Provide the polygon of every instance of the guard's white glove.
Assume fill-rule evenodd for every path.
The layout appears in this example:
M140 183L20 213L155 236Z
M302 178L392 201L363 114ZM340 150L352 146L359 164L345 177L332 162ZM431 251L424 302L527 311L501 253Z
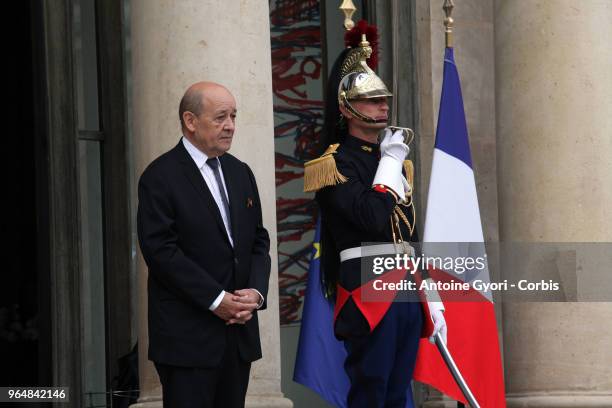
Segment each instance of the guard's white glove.
M402 174L403 163L409 152L409 148L404 142L402 129L393 132L389 129L385 129L385 136L380 144L381 158L373 181L373 185L383 184L394 191L401 201L404 199L407 192L407 182Z
M431 336L428 340L433 344L435 344L435 336L439 331L441 335L444 343L447 344L447 327L443 312L443 307L441 302L428 302L428 306L430 311L431 317L434 323L434 328Z
M401 165L403 165L403 162L406 158L409 152L409 148L404 142L403 130L399 129L394 132L390 129L386 127L384 137L380 144L381 156L390 156Z

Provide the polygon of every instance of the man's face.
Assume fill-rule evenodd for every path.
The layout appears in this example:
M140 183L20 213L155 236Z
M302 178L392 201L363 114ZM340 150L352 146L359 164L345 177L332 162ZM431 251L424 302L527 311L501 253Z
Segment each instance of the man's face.
M184 117L185 125L191 136L195 145L210 157L215 157L221 155L230 149L233 136L235 130L236 108L236 103L234 98L229 91L221 87L213 87L204 91L203 102L203 112L198 116L190 112L185 112Z
M376 98L373 98L349 101L355 110L366 116L382 122L374 123L366 123L357 118L353 117L349 118L348 120L353 122L354 125L364 128L377 129L384 129L387 125L389 109L387 97L380 97Z

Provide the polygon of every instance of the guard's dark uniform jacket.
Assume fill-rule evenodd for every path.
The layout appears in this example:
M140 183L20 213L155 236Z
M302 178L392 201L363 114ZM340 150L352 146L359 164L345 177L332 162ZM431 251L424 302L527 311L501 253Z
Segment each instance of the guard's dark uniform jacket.
M372 184L380 158L379 146L349 135L339 146L334 156L338 172L345 177L346 181L322 188L316 193L316 199L320 207L323 231L330 239L321 243L326 257L337 257L341 251L374 242L387 243L394 242L392 227L393 212L397 214L396 240L399 239L398 228L403 241L418 241L415 225L414 205L397 205L394 197L391 193L373 189ZM390 306L390 301L386 304L362 302L356 294L364 283L361 276L360 258L344 261L339 266L339 281L334 324L336 336L341 339L361 337L370 334L382 319Z

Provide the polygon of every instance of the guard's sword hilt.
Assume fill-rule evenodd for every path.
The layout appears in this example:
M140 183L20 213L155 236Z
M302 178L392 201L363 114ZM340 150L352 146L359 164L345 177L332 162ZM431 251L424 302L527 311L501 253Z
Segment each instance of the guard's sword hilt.
M404 140L404 144L409 145L414 139L415 134L413 130L409 128L405 127L393 126L388 126L387 128L392 130L390 131L394 132L400 130L403 132ZM379 143L382 142L382 136L384 134L380 133L378 139L379 137Z

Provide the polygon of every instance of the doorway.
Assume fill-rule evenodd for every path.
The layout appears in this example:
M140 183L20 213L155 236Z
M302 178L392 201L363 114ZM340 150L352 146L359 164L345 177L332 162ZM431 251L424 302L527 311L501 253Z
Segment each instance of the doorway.
M5 137L1 140L3 156L1 170L4 192L2 226L7 242L2 248L6 268L0 279L0 385L70 387L70 402L62 407L110 407L112 393L120 375L119 359L132 349L130 286L132 247L129 202L128 152L126 135L122 24L122 3L90 0L56 0L49 2L31 1L7 3L11 25L7 34L9 74L4 82L9 90Z

